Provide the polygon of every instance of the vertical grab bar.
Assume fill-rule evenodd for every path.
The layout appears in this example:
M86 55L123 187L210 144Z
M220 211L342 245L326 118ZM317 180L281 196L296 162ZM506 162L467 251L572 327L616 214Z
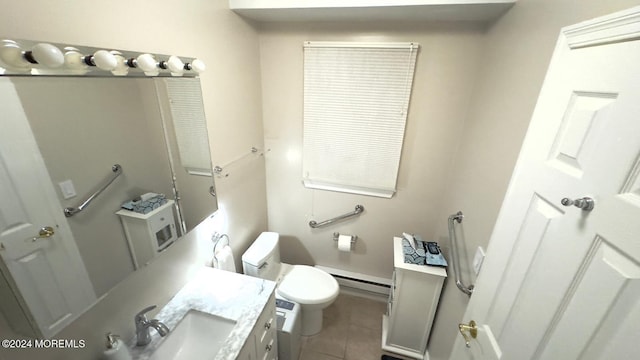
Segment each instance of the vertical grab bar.
M457 240L455 234L454 221L461 223L464 216L462 212L460 211L455 214L449 216L448 221L448 225L450 241L451 242L453 267L455 274L455 278L456 286L464 293L469 296L473 294L474 285L465 286L460 278L460 274L459 257L457 251Z
M122 173L122 167L118 164L112 165L112 172L114 173L113 177L107 180L100 188L100 189L95 192L90 196L76 208L72 207L68 207L64 209L64 213L66 217L70 217L83 210L99 195Z

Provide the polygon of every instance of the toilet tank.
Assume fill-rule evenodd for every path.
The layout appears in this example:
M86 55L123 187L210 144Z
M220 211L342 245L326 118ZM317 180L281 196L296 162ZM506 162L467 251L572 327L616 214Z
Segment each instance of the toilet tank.
M274 281L278 278L280 267L279 240L279 234L275 232L262 232L259 236L245 252L242 256L243 272L248 275Z

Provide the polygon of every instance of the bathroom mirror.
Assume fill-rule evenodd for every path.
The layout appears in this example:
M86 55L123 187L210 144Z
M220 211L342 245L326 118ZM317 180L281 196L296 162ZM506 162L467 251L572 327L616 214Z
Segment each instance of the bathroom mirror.
M164 240L179 237L217 210L209 147L199 79L194 77L153 77L0 76L4 135L0 149L0 193L5 204L0 215L0 251L2 255L0 283L3 293L14 292L14 299L5 301L2 310L5 319L15 331L26 335L50 337L71 321L139 267L172 250ZM82 260L58 264L64 271L84 267L84 272L59 275L48 266L51 259L41 255L67 246L56 243L59 237L71 238L77 249L64 248L65 256L78 256ZM168 201L162 220L150 215L128 210L132 216L122 216L122 205L135 200L138 205L150 197L154 201L163 197L152 194L163 194ZM71 293L61 281L70 281L78 290L72 315L65 307L69 301L37 298L44 286L59 286L63 293ZM19 220L19 216L31 220L42 208L53 208L59 211L50 224ZM16 314L26 307L32 312L24 318L45 318L51 326L38 328ZM48 189L42 197L31 196L31 205L22 204L29 186ZM136 242L150 249L152 255L143 259ZM64 208L83 209L68 217L64 216ZM79 206L104 187L85 207ZM147 230L145 238L136 226ZM34 227L21 232L28 222ZM127 218L132 220L127 229Z

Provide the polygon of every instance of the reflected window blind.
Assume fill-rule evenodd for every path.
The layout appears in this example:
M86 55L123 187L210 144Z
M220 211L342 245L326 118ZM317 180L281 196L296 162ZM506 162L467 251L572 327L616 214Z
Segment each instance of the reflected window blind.
M412 43L305 42L304 47L304 121L303 144L303 181L306 187L384 197L392 197L395 191L417 52L419 45Z
M177 79L168 78L166 81L168 94L170 101L170 108L174 126L180 159L183 167L192 175L197 175L212 176L209 151L208 135L204 110L203 100L199 80L183 78ZM192 82L198 82L194 85Z

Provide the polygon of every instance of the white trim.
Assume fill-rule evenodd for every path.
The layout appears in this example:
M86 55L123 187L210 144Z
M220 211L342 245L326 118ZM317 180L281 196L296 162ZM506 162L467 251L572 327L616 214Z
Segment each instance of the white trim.
M390 288L393 285L391 279L382 278L363 274L334 268L318 265L315 266L315 267L326 272L334 277L340 287L340 292L346 294L365 298L386 303L389 296Z
M605 44L635 40L640 38L640 5L623 11L563 28L561 33L566 37L569 48L574 49Z
M344 22L357 21L460 21L491 22L499 18L515 4L517 0L372 0L366 1L358 0L229 0L229 9L244 17L262 22L340 21Z
M453 1L449 0L369 0L365 1L359 0L308 0L304 1L296 0L230 0L229 5L232 10L240 8L259 9L270 9L303 8L307 9L318 8L356 8L410 6L444 5L489 4L511 4L515 2L514 0L457 0Z
M374 189L361 187L342 185L336 185L328 183L324 183L316 181L305 179L302 184L307 188L314 189L348 193L361 195L378 197L385 198L391 198L395 193L394 189L385 190L381 189Z
M346 277L363 280L369 282L390 286L392 283L392 279L378 277L364 274L355 272L348 271L330 267L320 265L316 265L315 267L333 275L333 274L341 276Z
M195 169L191 169L187 168L187 173L191 174L189 175L199 176L212 177L213 175L211 171L206 171Z
M344 42L322 41L304 41L304 48L371 48L394 49L419 49L419 44L411 42Z

